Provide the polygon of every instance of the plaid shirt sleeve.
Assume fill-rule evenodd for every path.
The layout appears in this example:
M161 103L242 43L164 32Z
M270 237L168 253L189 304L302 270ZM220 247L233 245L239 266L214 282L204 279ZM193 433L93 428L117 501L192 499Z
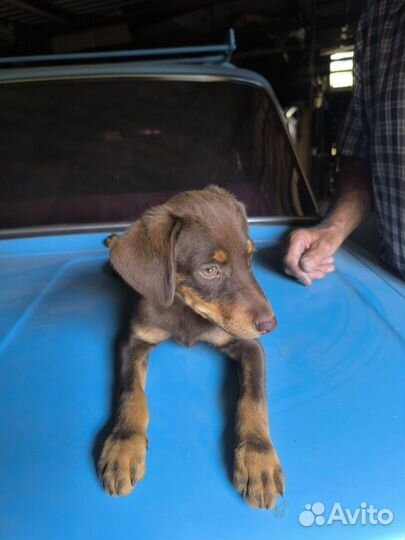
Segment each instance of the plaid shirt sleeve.
M365 91L362 74L364 66L365 36L365 32L367 11L366 9L360 19L358 29L356 35L356 42L354 54L354 67L353 71L354 77L354 85L353 94L338 141L338 149L342 155L364 158L369 157L369 131L366 116L366 110L367 104L365 96Z

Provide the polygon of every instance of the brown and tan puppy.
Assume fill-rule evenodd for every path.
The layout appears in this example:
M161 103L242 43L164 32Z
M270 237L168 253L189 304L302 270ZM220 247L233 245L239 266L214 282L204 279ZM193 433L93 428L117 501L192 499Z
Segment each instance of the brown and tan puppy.
M121 371L121 392L115 426L106 441L99 462L99 472L105 489L112 495L127 495L144 476L148 441L146 432L149 418L145 389L149 352L160 342L171 339L187 346L203 341L215 345L237 362L240 368L241 391L236 414L236 434L237 442L234 465L234 485L252 507L272 508L284 488L284 476L274 447L270 439L266 390L265 355L257 338L275 328L276 320L269 304L251 271L251 261L254 245L248 235L248 226L244 207L229 192L211 185L206 190L185 192L170 199L166 204L151 209L120 237L112 236L109 242L112 265L122 278L142 296L135 317L132 321L130 338L123 352Z

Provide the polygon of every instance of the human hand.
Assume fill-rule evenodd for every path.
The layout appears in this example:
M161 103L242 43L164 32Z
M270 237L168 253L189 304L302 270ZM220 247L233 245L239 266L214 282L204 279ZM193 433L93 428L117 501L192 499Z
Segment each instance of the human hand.
M333 256L342 243L344 239L337 229L323 225L307 229L297 229L290 234L287 241L286 252L284 259L284 269L287 274L292 276L305 285L311 285L313 280L323 278L326 274L335 271L334 259Z

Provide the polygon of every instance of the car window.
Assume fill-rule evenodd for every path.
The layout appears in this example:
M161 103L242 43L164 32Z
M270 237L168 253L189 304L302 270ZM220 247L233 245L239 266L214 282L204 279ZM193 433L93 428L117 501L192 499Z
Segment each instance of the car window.
M246 205L249 216L296 216L314 214L314 208L275 106L266 90L256 85L220 80L205 82L194 80L162 80L129 78L53 80L0 85L0 224L1 228L54 224L97 223L134 220L148 207L163 202L173 194L186 189L199 189L209 184L218 184L235 193Z

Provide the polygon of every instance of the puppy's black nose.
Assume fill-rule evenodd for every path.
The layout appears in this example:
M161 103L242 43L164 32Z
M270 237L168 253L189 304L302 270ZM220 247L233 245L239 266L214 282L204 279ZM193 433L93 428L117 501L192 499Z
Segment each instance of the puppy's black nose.
M260 333L267 333L272 331L277 325L277 320L274 316L272 319L268 320L256 321L255 325L257 329Z

